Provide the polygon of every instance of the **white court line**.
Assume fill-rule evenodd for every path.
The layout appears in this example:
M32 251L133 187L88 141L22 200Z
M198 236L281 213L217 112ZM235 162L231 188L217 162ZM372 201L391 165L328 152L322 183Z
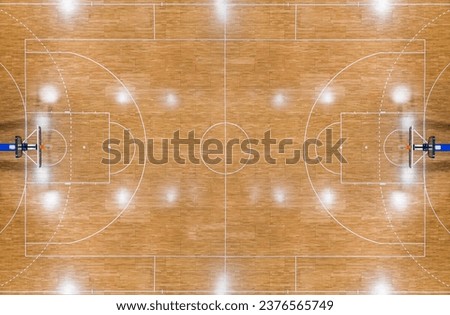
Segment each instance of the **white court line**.
M28 188L26 182L27 184L27 173L28 167L27 163L28 163L27 159L25 159L25 178L24 189L25 193L24 206L24 256L26 256L27 252L27 190Z
M111 119L110 116L110 112L76 112L70 111L48 112L33 111L27 113L32 116L43 115L47 116L58 115L66 115L70 117L74 115L105 116L109 117L108 118L108 125L110 126ZM27 180L26 184L38 185L57 184L61 184L68 185L66 184L83 185L88 185L109 184L111 183L110 176L110 169L109 172L109 177L108 181L97 181L93 182L79 181L72 181L71 175L68 181L29 181ZM54 131L60 134L64 141L67 147L67 142L64 136L58 130L52 129L48 129ZM55 164L49 165L45 165L48 167L55 166L63 160L67 153L68 147L65 152L63 159L62 159ZM33 161L36 165L38 164ZM110 168L110 165L107 167Z
M426 91L426 83L427 61L427 42L425 38L424 40L424 57L423 55L424 61L424 66L423 73L424 71L423 86L423 94L424 98L423 111L423 136L426 137L426 106L427 102ZM426 187L426 174L425 170L426 166L426 159L424 159L422 166L423 179L424 183L424 253L426 256L426 234L427 228L426 226L427 222L426 218L427 214L425 197Z
M24 190L25 194L24 207L24 254L26 257L27 249L27 193L28 171L28 161L26 158L24 162L25 164L25 171ZM27 41L28 40L24 39L24 98L25 120L25 135L29 134L28 133L28 123L27 102L27 60L26 56L27 46Z
M415 134L419 136L424 142L427 142L422 135L421 135L414 129Z
M339 116L340 116L340 139L343 139L343 133L342 135L343 126L342 115L342 111ZM343 163L340 163L340 172L339 176L340 180L340 184L342 185L343 179ZM344 156L343 149L344 143L341 146L340 150L341 156L345 157Z
M229 290L223 293L226 294L239 294L243 295L260 294L262 295L267 294L276 294L280 295L293 294L305 295L310 294L321 294L328 295L347 294L362 295L360 294L369 295L374 293L372 291L362 290L355 290L347 291L343 290L339 291L313 291L304 291L306 290L298 291L289 290L267 291L258 290L254 291L248 290ZM104 293L120 295L133 294L151 294L156 292L158 294L174 294L178 293L183 294L191 294L195 295L202 294L214 295L214 290L159 290L155 291L151 290L110 290L92 289L90 290L81 290L76 293L84 295L96 294L100 294ZM45 291L41 290L34 291L26 290L3 290L0 292L7 294L49 294L60 295L61 291L49 290ZM410 291L390 291L390 294L396 295L405 294L450 294L450 291L421 291L414 290Z
M414 166L420 161L428 154L426 153L427 152L423 153L421 157L415 162L414 162L413 166Z
M134 161L134 160L136 153L136 145L133 146L134 149L132 157L129 164L124 166L122 169L115 172L110 173L110 175L116 175L122 172L128 168L132 163L130 162ZM134 140L135 138L132 133L130 129L127 128L121 124L113 121L109 125L113 124L117 125L123 129L124 129L124 131L128 130L132 139ZM109 163L109 166L111 166L111 163ZM111 139L111 136L108 138ZM110 155L110 151L109 149L109 153Z
M25 121L24 132L26 136L28 133L28 126L27 115L26 104L25 99L16 80L15 79L10 72L1 62L0 65L7 73L13 82L16 88L19 93L20 99L21 97L22 104L24 108L24 118ZM35 133L37 129L35 129L32 134L25 139L26 141L30 137ZM32 160L36 165L37 167L37 163ZM25 182L26 184L26 180L25 178ZM28 157L27 153L26 156ZM26 89L25 92L26 94ZM1 231L0 233L1 235Z
M104 70L110 75L121 85L128 95L134 104L140 119L143 131L144 138L144 142L148 143L147 139L146 130L142 114L138 105L134 98L128 89L122 81L110 70L107 67L91 58L84 55L72 52L66 51L52 51L47 53L51 55L54 54L65 54L75 56L89 61L93 63ZM78 243L84 241L97 235L105 230L117 221L128 208L135 196L140 187L143 180L144 175L147 162L147 159L144 160L143 168L137 185L135 190L131 196L129 200L125 206L117 215L113 220L99 230L87 236L77 240L68 242L49 242L45 244L49 244L47 245L65 244L65 245ZM30 53L43 54L43 52L27 52ZM95 184L103 184L102 182L92 182ZM108 184L110 183L103 183Z
M223 88L224 90L223 94L224 100L224 132L225 144L227 141L227 24L228 12L226 7L225 9L225 14L223 27L224 31L223 45L224 47L223 55L224 71L223 76L224 84ZM227 161L225 161L224 166L224 257L224 271L225 281L227 281L227 183L228 185L227 178Z
M424 113L422 112L400 112L390 111L388 112L383 112L382 115L421 115ZM341 114L346 115L379 115L379 112L358 112L354 111L356 112L341 112Z
M440 224L449 235L450 233L450 231L441 220L439 216L437 214L434 208L434 207L431 202L428 192L428 191L425 187L425 193L426 199L427 199L434 214L436 218Z
M228 7L288 7L294 5L305 7L371 7L374 5L370 3L364 3L357 2L353 3L280 3L229 3L225 5ZM76 4L80 6L93 7L104 7L125 6L134 7L132 6L141 7L150 7L155 5L162 6L181 6L204 7L216 6L214 3L204 3L200 2L196 3L185 3L181 2L177 3L165 2L150 2L146 3L142 2L132 3L98 3L90 1L86 1ZM435 3L425 2L423 3L390 3L389 6L398 7L409 7L407 6L416 7L428 6L433 7L446 7L450 6L450 3ZM60 3L50 2L42 2L38 3L28 2L7 2L5 3L0 3L0 6L58 6Z
M424 111L426 114L426 112L431 95L435 86L441 77L448 68L450 65L450 63L448 63L439 74L434 81L429 91L425 101L424 104ZM424 134L425 136L425 132L424 130Z
M24 139L24 141L28 141L30 137L31 138L37 131L37 128L33 130L33 131L28 137Z
M28 126L27 117L27 111L25 99L16 80L15 79L10 72L1 62L0 65L7 73L13 82L18 92L22 102L22 105L24 109L24 124L25 122L24 131L24 132L26 136L28 132L27 130ZM13 214L9 220L6 224L0 231L0 235L3 233L13 220L15 217L22 203L24 196L26 193L26 184L24 184L24 187L18 204ZM27 179L27 161L25 158L25 168L24 183L26 183Z
M50 185L48 184L55 185L100 185L109 185L112 183L108 182L94 182L76 181L78 182L70 181L62 181L54 182L56 181L44 182L39 182L27 181L27 184L32 185Z
M297 257L295 257L294 264L294 289L296 292L297 288L297 278L298 280L297 271Z
M52 164L46 165L48 167L52 167L57 165L63 161L66 156L66 155L68 151L68 144L66 139L62 133L55 129L48 129L48 131L53 131L60 135L63 139L65 144L65 151L62 158L58 161Z
M331 40L327 39L322 41L329 42L333 42L335 41L344 42L348 40L340 40L342 39L335 40ZM382 42L389 42L392 40L379 40ZM396 40L394 41L406 42L409 40ZM361 40L364 41L368 41L372 42L375 40ZM311 40L307 40L305 41L311 42ZM417 52L417 54L422 54L419 52ZM65 53L63 52L56 52L59 53ZM391 243L387 243L390 245L392 244ZM397 52L392 52L395 53L399 53ZM393 244L391 245L396 245L397 244ZM316 41L320 41L322 40L318 40ZM410 53L406 53L404 54L408 54ZM220 40L223 41L223 39ZM68 51L67 53L69 53ZM390 53L392 53L391 51ZM412 52L411 54L413 54ZM226 92L226 89L225 90Z
M298 25L297 27L298 23L298 8L296 4L295 7L295 13L294 30L294 39L297 40L297 31Z
M41 257L51 259L56 259L54 258L63 259L71 259L75 258L82 259L109 259L107 258L116 259L122 259L120 258L127 259L144 259L153 260L153 258L165 258L163 257L151 255L117 255L84 255L70 254L60 255L56 254L52 254L46 255L44 254L39 257ZM32 258L37 256L38 255L28 254L24 257Z
M296 4L299 6L306 7L373 7L373 4L369 3L363 3L357 2L359 3L340 3L342 4L336 3L300 3ZM445 7L450 6L450 3L389 3L389 6L397 7L420 6L428 6Z
M448 63L439 74L434 81L429 91L424 104L424 129L423 133L426 138L425 133L426 112L431 95L437 83L446 70L450 67L450 63ZM426 186L426 181L425 183L425 193L426 199L430 206L432 210L434 215L440 224L449 235L450 231L441 220L437 214L437 212L436 212L429 196L428 191ZM426 180L426 172L424 167L424 174L425 182ZM421 138L426 142L426 141L422 136ZM424 165L426 160L425 158L424 163ZM425 226L425 230L426 232L426 228Z
M427 28L434 23L443 16L450 12L450 8L440 14L435 16L432 20L425 24L423 26L413 37L410 42L406 44L402 51L405 51L407 47L411 44L412 40L418 37L420 33L421 33ZM434 279L441 284L447 287L450 287L450 284L442 280L434 274L436 272L431 272L421 264L418 260L411 256L412 260L430 277ZM383 93L383 97L381 101L379 110L381 111L381 108L384 102L384 93L386 89L387 84L391 77L391 74L395 66L401 55L399 55L392 66L388 76L386 80ZM393 228L391 220L387 214L387 217L394 233L399 241L401 241L395 230ZM385 203L384 199L382 186L380 186L380 191L384 207L386 212L387 212ZM378 128L380 133L381 124L380 123L381 119L381 115L379 115L379 124ZM409 250L402 244L402 246L407 253L410 254ZM424 202L424 210L425 210L424 214L426 217L426 208ZM423 188L424 192L427 186L424 184ZM424 247L424 253L425 255L426 244ZM424 50L425 48L426 42L424 42ZM425 164L423 164L423 169L425 168ZM425 183L426 180L424 176L424 183ZM425 133L425 127L424 129L424 135ZM425 90L422 92L425 93ZM423 174L425 175L425 171Z
M208 128L203 134L200 140L200 146L202 146L204 142L205 137L210 131L211 130L218 126L224 124L224 129L227 125L231 125L241 130L245 137L249 140L250 138L247 132L244 128L237 124L229 122L223 123L224 122L219 122L208 127ZM203 164L211 171L217 174L222 175L226 175L224 174L226 173L217 171L211 167L208 163L205 162L202 153L200 159ZM248 164L242 164L241 167L227 174L228 175L232 175L237 173L241 171ZM226 115L224 115L225 119ZM226 137L226 135L225 131L225 135ZM226 131L225 129L223 130ZM224 170L225 172L225 167Z
M401 165L394 162L389 158L386 152L386 143L388 139L394 132L399 131L404 131L400 129L395 129L385 137L385 139L383 143L383 151L384 155L389 162L395 166L400 167L407 167L407 165ZM423 155L412 165L414 166L425 156ZM419 184L423 184L425 182L418 182Z
M156 8L154 4L153 6L153 38L155 41L156 37L156 11L155 13Z
M381 185L379 184L388 185L403 185L405 182L397 181L381 181L383 182L375 181L370 182L366 181L344 181L343 176L343 166L341 162L341 184L346 185ZM358 112L340 112L341 120L341 137L342 139L343 116L346 115L380 115L380 112ZM424 112L382 112L381 115L403 115L422 116ZM416 181L407 184L409 185L425 185L425 178L421 181ZM385 157L390 161L390 158ZM345 146L343 144L342 148ZM395 165L392 161L391 163ZM400 165L397 166L401 167ZM342 152L343 155L343 149ZM396 130L393 131L392 133ZM388 136L389 137L390 133Z
M425 138L426 136L426 113L428 106L429 100L431 96L433 90L435 86L440 78L450 65L450 63L448 63L439 74L434 81L432 85L424 102L424 117L423 134ZM441 220L437 214L432 203L431 202L426 185L426 159L424 159L423 176L424 176L425 184L425 197L429 204L432 210L434 215L438 221L441 226L450 234L450 232L443 222ZM423 221L425 221L424 232L425 236L424 237L426 242L426 220ZM424 211L426 215L426 206L424 206ZM426 251L426 243L425 245L425 253ZM426 54L426 50L425 48L425 52Z
M153 257L153 291L156 292L156 257Z
M25 129L25 135L29 134L28 133L27 106L27 62L26 55L27 45L27 41L28 40L24 39L24 100L25 120L25 126L24 131Z
M354 65L362 61L370 58L375 56L389 54L412 54L404 52L379 52L368 55L360 58L350 63L346 66L340 70L329 80L316 99L310 110L307 121L305 126L304 141L306 142L307 138L308 130L313 111L319 100L324 92L333 81L341 74ZM340 226L348 232L358 237L371 243L380 244L385 244L373 240L363 236L355 232L351 229L342 223L330 212L321 199L312 181L309 171L308 165L305 162L305 168L308 180L313 191L323 208L332 219ZM411 53L414 54L423 54L423 52L418 53ZM411 40L406 42L411 42ZM342 112L340 115L342 116Z
M111 115L112 114L108 113L108 145L110 148L111 144ZM108 163L108 182L111 183L111 163ZM108 158L110 162L111 160L111 150L108 150Z
M17 82L9 70L1 63L0 64L0 65L7 73L10 78L13 82L16 88L19 93L20 98L22 102L23 107L24 105L25 116L26 118L26 110L24 97ZM25 127L25 134L27 134L27 127ZM25 123L27 122L25 117Z
M54 258L126 258L147 259L151 258L162 259L215 259L222 260L226 257L228 259L291 259L295 258L306 259L315 259L319 258L324 259L330 259L361 258L377 258L381 259L390 258L402 258L409 259L410 255L394 255L390 254L386 255L352 255L354 254L345 255L284 255L286 256L270 255L263 256L259 255L210 255L161 255L129 254L123 255L113 254L97 255L75 254L52 254L46 255L44 254L39 257ZM412 245L423 246L423 243L402 243L408 245ZM34 258L38 255L28 254L24 257ZM42 245L46 243L38 243L28 242L28 244L35 245ZM414 257L421 258L426 257L423 255L413 255ZM401 245L399 244L388 244L391 245Z
M224 38L181 38L161 39L139 38L112 38L108 39L96 38L42 38L41 41L71 41L78 42L76 41L85 42L95 41L114 42L223 42ZM400 39L369 39L365 38L347 39L323 39L319 38L315 39L289 39L279 38L273 39L267 38L263 39L247 38L227 38L227 42L300 42L336 42L340 43L347 42L407 42L410 40ZM34 39L26 39L26 41L38 41ZM424 41L420 39L414 39L415 42ZM423 54L423 52L416 52L416 54ZM403 52L403 54L409 54L409 52ZM42 54L46 54L46 52L41 52Z
M316 137L316 139L319 139L321 135L324 131L332 126L337 125L335 124L340 124L340 122L334 122L330 124L329 125L322 129ZM327 171L334 175L340 175L340 173L333 171L329 169L322 163L322 158L319 162L320 165ZM318 156L317 147L318 146L314 146L314 150L315 150L316 157ZM342 164L341 162L340 164Z
M15 217L21 205L25 195L26 190L26 186L24 184L24 189L23 189L21 197L20 196L19 202L13 214L9 220L5 225L0 231L0 235L2 234L11 223Z
M35 262L39 257L39 256L34 259L24 268L18 272L12 277L8 280L1 283L0 287L7 285L19 277L27 271ZM1 12L8 16L16 22L18 23L30 33L37 39L38 39L36 35L21 21L14 16L4 10L0 9ZM63 212L63 215L60 219L57 227L52 236L53 239L61 223L66 209L70 194L70 187L67 194L66 203L66 207ZM60 70L57 65L54 59L51 57L52 60L58 72L64 86L66 89L66 85ZM25 171L26 175L25 186L26 188L27 176L27 159L25 159ZM66 101L68 105L70 111L70 101L68 97L67 90L66 91ZM24 239L26 242L26 218L24 218L25 226L24 230L25 232ZM27 116L25 120L26 125L24 130L27 130ZM40 252L41 254L46 250L47 246L45 246L43 250ZM48 51L43 43L39 42L45 49L47 51ZM25 54L26 52L26 40L25 42ZM24 247L26 253L26 243ZM26 205L25 207L25 214L26 212ZM29 156L26 154L27 158ZM25 68L26 71L26 65Z
M8 12L4 12L9 15L13 18L30 32L33 36L36 41L44 48L45 52L41 53L48 55L52 61L58 73L64 88L66 99L66 103L68 106L68 111L66 111L69 115L69 126L70 130L69 145L69 149L68 147L70 157L69 168L69 180L72 181L73 170L72 157L72 133L73 129L72 118L72 110L69 96L67 86L60 69L57 64L53 57L50 53L48 49L38 37L24 24L16 18L11 16ZM27 61L26 56L28 52L27 49L27 39L25 39L24 47L25 49L25 61ZM67 196L69 196L70 188L69 188ZM68 200L65 201L68 202Z
M427 221L427 202L426 198L427 192L426 184L426 180L424 178L424 186L423 190L424 198L423 203L424 201L424 207L423 214L424 212L423 219L423 226L424 224L423 231L423 244L424 242L423 248L423 252L424 256L427 256L426 250L427 248L426 240L427 238L427 225L426 227ZM426 159L425 158L423 163L425 164Z
M110 112L95 112L97 111L91 112L79 112L71 111L70 113L74 115L110 115ZM28 114L32 114L35 115L39 114L48 115L58 114L69 115L69 112L57 112L53 111L49 112L36 112L30 111L32 112L28 112Z
M386 143L389 138L393 133L399 131L403 131L399 129L395 129L389 133L385 138L383 144L383 152L386 159L393 165L399 167L403 167L403 165L398 164L392 161L388 156L386 152Z
M36 165L34 166L38 166L38 163L33 160L25 151L24 154L24 155Z
M138 259L143 260L148 260L152 263L154 269L156 267L156 263L155 256L142 257L136 256L127 255L121 256L112 256L114 255L106 256L101 255L97 256L62 256L44 255L40 255L39 258L51 260L57 259L66 260L71 260L75 258L87 260L88 259L100 259L119 260L134 260ZM36 258L38 255L28 255L27 258ZM40 292L51 292L49 291L28 291L33 293ZM99 289L95 289L96 292L101 292L105 290ZM58 291L55 291L58 296L62 293ZM8 291L5 291L0 289L0 292L4 293ZM149 292L153 292L156 290L149 291L150 289L144 291ZM92 290L90 291L85 291L92 295ZM77 294L82 294L80 293L84 291L77 291ZM154 284L150 285L154 288ZM154 273L154 278L156 275Z
M354 182L346 181L341 183L344 185L367 185L371 186L380 185L384 186L389 185L403 185L406 183L402 182ZM423 180L422 182L416 182L408 183L408 185L424 185L424 184Z

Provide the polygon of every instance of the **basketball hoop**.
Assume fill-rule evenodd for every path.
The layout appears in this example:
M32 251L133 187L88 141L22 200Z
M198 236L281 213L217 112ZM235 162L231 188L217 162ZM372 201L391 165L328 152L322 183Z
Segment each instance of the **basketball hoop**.
M42 140L42 131L39 125L35 131L37 139L37 144L29 144L26 142L24 142L20 136L15 136L15 143L0 143L0 152L15 152L15 158L21 158L24 152L32 151L36 151L37 155L37 160L36 164L39 168L42 167L42 147L43 149Z
M428 141L421 144L414 144L414 133L415 131L413 125L409 129L409 142L407 147L409 151L409 167L412 168L415 164L413 160L414 158L414 151L419 151L426 152L429 158L435 159L436 155L436 152L450 152L450 144L436 144L436 136L429 136ZM424 142L426 140L421 137Z

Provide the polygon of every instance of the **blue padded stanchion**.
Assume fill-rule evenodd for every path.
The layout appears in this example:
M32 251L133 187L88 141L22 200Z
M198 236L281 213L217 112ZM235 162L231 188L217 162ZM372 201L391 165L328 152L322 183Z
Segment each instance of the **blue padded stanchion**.
M450 152L450 144L435 144L435 150L437 151Z
M0 143L0 152L4 152L15 151L16 147L15 144L6 144L2 143L1 145Z

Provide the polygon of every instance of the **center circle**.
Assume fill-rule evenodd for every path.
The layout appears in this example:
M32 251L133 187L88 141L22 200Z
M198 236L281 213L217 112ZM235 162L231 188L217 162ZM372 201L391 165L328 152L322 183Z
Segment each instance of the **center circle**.
M237 173L246 166L245 162L249 154L245 153L242 149L251 148L250 138L245 130L240 126L234 123L228 122L220 122L209 127L202 136L200 142L200 154L202 163L210 170L217 174L224 175L229 175Z

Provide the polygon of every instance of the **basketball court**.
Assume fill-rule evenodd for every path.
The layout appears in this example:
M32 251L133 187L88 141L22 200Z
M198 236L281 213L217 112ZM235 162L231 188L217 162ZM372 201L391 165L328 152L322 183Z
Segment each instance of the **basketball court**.
M2 95L0 102L0 142L13 142L18 135L24 143L37 144L16 160L13 152L0 153L0 294L236 294L450 294L450 189L449 182L450 154L437 151L434 159L413 146L426 144L432 135L441 143L450 143L450 103L446 96L450 85L450 4L440 0L361 1L293 2L254 0L159 2L61 0L43 3L34 0L0 4L0 80ZM219 160L208 159L203 146L210 138L235 151L213 155ZM198 139L193 152L185 146L173 147L174 134L186 140L191 132ZM240 142L257 139L246 152L239 151L229 140ZM268 132L275 141L268 153L262 140ZM242 164L252 153L259 152L259 160ZM327 155L333 145L336 155Z

